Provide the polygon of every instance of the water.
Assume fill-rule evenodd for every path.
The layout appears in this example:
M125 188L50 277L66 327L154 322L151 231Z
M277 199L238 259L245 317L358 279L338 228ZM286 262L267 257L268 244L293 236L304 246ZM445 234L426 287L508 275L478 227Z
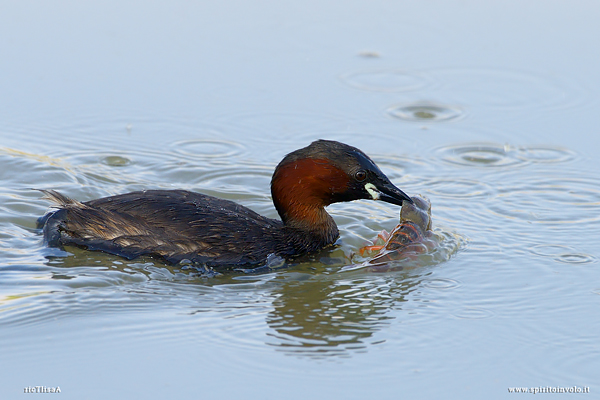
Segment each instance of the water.
M144 398L512 398L508 387L590 387L589 399L597 396L600 361L598 305L600 301L600 186L597 125L600 85L596 47L598 5L594 2L503 2L499 4L461 3L319 2L312 4L222 2L217 4L113 2L91 5L64 1L47 4L6 2L0 15L0 89L0 344L0 398L15 399L29 386L61 387L61 399ZM306 263L259 273L208 277L148 259L127 261L117 257L70 248L66 251L45 248L34 223L50 206L35 189L57 189L80 201L147 188L183 188L234 200L275 219L268 188L273 168L285 154L318 138L338 139L365 150L401 190L431 198L434 227L444 234L447 256L401 270L376 271L349 266L349 255L398 223L398 207L367 201L329 206L341 230L341 246Z

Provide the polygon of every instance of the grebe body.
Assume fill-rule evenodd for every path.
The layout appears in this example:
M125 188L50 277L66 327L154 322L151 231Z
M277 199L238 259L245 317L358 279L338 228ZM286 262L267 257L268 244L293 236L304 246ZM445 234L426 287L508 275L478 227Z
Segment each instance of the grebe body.
M360 199L380 200L399 205L411 199L391 183L370 158L357 148L334 141L319 140L286 156L276 168L271 183L272 198L281 221L265 217L235 202L185 190L146 190L81 202L69 198L53 190L42 190L55 204L56 210L40 218L39 224L43 231L45 241L51 246L73 245L118 255L130 259L145 255L159 257L170 263L177 263L186 260L213 268L255 267L265 263L270 254L287 259L314 252L335 243L340 234L333 218L324 210L329 204Z

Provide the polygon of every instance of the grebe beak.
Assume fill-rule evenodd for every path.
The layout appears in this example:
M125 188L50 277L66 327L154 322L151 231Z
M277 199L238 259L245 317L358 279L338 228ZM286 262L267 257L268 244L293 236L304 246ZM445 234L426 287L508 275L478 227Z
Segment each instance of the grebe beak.
M404 201L406 201L413 204L413 200L407 195L391 183L392 182L386 181L388 182L382 182L377 185L370 183L365 184L365 188L374 200L379 200L387 202L393 204L402 206Z

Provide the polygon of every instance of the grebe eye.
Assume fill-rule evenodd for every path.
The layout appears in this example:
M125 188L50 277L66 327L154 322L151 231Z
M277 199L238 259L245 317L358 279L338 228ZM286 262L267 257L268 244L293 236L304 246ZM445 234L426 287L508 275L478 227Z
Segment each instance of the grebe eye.
M355 177L358 181L362 181L361 182L365 180L367 176L366 172L364 170L360 170L356 172Z

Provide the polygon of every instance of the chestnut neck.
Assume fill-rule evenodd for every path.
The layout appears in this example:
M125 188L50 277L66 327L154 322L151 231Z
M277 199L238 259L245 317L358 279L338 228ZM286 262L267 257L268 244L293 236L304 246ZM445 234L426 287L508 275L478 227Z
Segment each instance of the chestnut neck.
M332 164L329 160L323 159L302 158L297 160L292 160L278 166L272 178L271 187L273 202L284 224L288 228L319 237L328 242L327 244L333 243L337 239L339 232L333 219L326 211L324 207L336 201L336 195L345 192L348 186L348 176L344 171Z

